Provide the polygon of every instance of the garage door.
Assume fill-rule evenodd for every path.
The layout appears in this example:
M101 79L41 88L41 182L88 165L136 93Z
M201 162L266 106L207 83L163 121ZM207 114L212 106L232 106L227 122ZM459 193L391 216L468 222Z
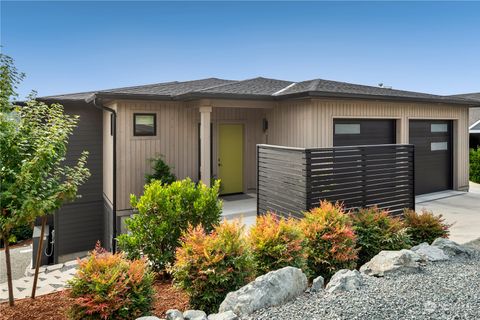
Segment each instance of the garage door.
M415 194L422 194L450 189L452 188L452 121L410 120L409 129L410 143L415 145Z
M395 128L396 121L388 119L334 119L334 131L333 146L340 146L365 145L378 144L396 144L396 126Z

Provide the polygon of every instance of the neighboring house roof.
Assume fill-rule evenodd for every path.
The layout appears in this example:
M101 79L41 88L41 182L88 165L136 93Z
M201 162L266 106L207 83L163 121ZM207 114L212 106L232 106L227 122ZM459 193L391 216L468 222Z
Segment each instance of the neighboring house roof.
M40 97L39 100L57 100L61 101L78 100L90 101L95 98L116 99L154 99L187 100L199 98L263 99L268 100L278 100L305 97L332 97L418 101L463 104L473 106L480 105L480 101L461 96L444 96L363 85L319 79L298 82L258 77L251 79L237 81L213 78L179 82L169 82L147 85L79 93Z
M474 126L476 129L474 130L480 130L480 108L471 108L469 111L469 122L470 130L472 130ZM466 98L471 100L475 100L480 102L480 92L478 93L471 93L455 95L451 96L453 97L457 97Z

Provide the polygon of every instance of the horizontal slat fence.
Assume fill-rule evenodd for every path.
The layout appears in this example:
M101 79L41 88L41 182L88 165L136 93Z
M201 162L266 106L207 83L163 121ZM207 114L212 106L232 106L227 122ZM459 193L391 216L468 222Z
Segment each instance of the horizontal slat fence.
M282 216L301 217L303 212L318 205L321 200L336 201L342 202L347 210L351 210L375 205L381 208L387 209L393 214L399 214L405 207L414 209L415 203L414 192L414 145L378 145L323 148L295 148L267 145L257 145L257 208L259 215L271 210Z

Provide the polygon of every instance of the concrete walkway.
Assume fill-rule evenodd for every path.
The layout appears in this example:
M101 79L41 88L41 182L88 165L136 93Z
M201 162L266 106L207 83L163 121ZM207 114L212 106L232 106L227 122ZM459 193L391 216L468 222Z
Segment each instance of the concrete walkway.
M436 214L442 214L447 222L453 224L451 230L450 239L459 243L466 243L474 240L480 237L480 184L470 183L470 192L446 191L417 197L416 204L417 211L424 209L431 211Z
M66 263L41 267L37 284L37 288L36 295L39 296L61 290L65 289L68 280L72 279L76 271L77 265L77 261L75 260ZM33 283L33 272L30 268L26 271L27 275L23 277L13 281L14 291L14 299L20 299L30 297ZM8 286L6 282L0 284L0 302L8 300ZM24 268L22 272L26 272Z
M257 205L256 194L252 193L247 193L249 194L235 195L222 197L223 204L222 217L228 220L239 219L243 222L247 229L255 223L256 217L256 207Z

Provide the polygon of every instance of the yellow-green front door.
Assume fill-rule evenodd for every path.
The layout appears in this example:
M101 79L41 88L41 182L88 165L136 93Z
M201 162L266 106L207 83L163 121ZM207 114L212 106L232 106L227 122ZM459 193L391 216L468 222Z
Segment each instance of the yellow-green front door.
M243 124L220 124L218 137L219 141L218 146L218 176L221 181L221 194L226 194L239 193L243 192Z

